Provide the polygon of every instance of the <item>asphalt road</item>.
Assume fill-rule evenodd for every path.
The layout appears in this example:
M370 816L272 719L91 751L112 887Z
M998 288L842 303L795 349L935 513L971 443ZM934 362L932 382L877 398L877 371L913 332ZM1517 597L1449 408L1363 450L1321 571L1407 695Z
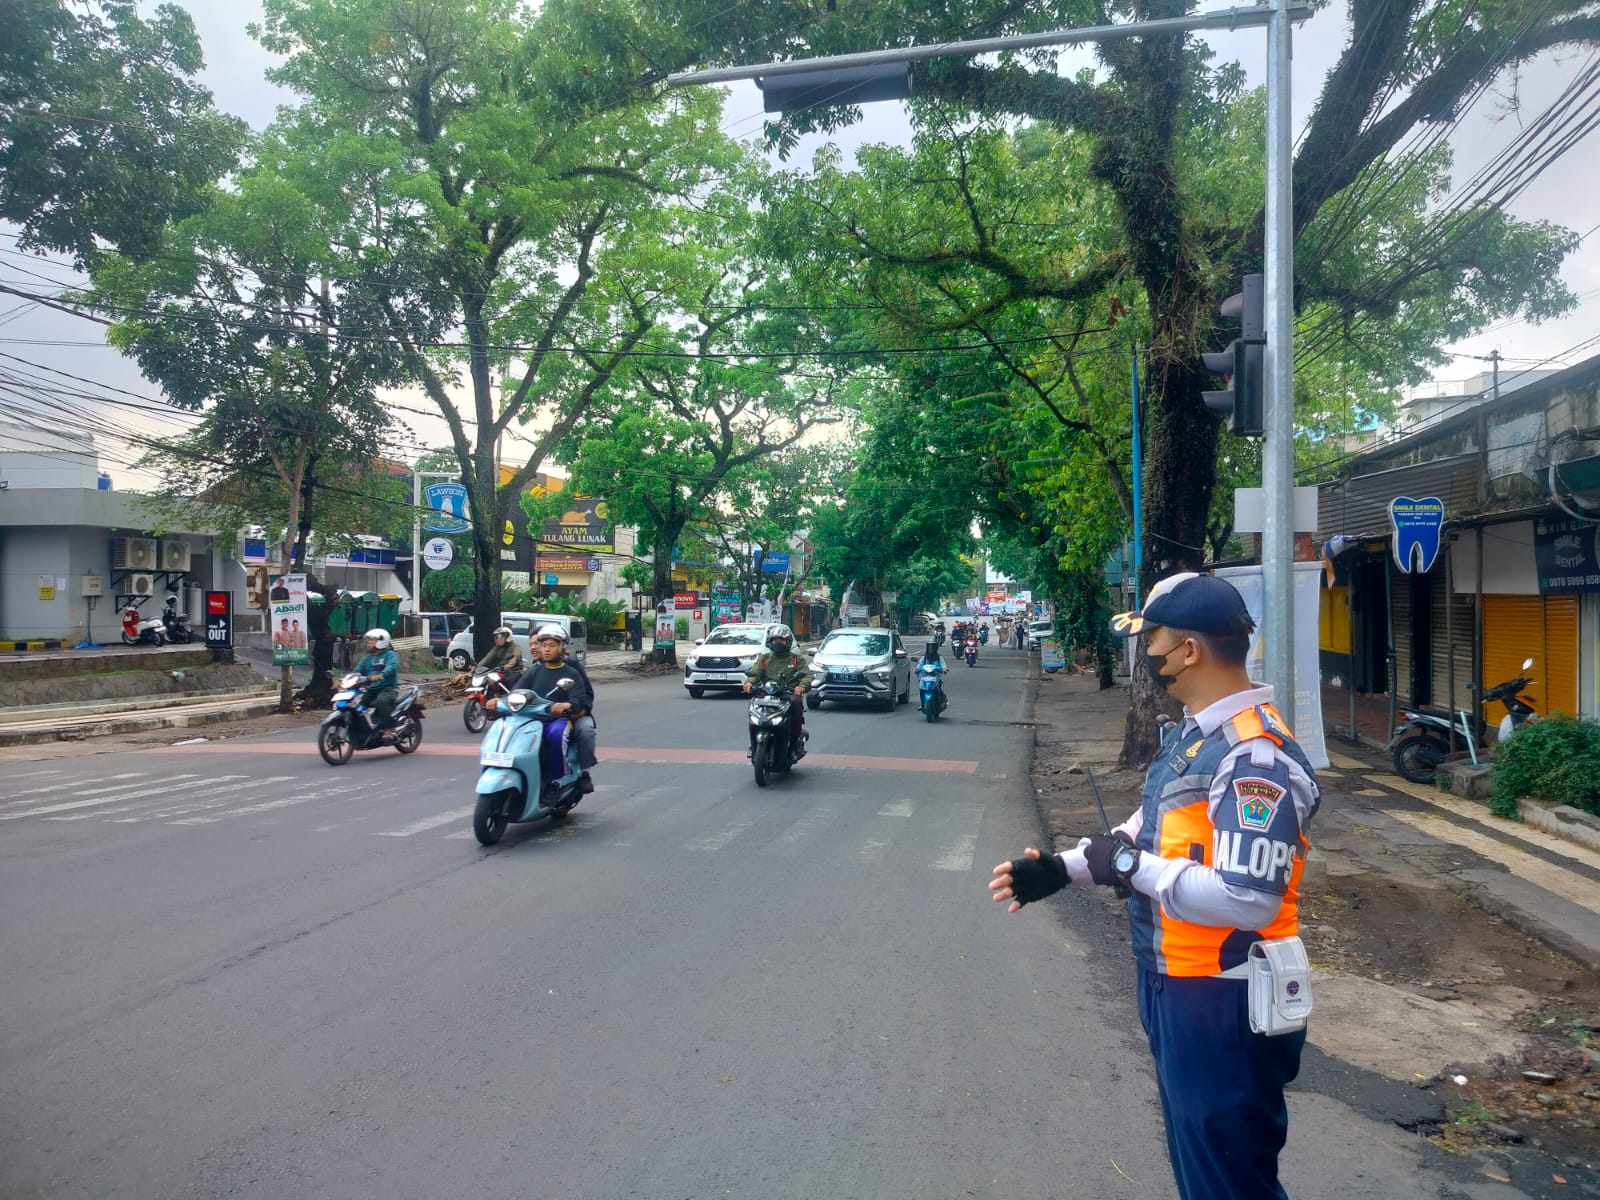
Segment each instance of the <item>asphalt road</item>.
M794 774L758 791L744 758L744 703L733 699L689 700L672 678L600 686L601 786L563 824L514 826L500 846L483 851L469 832L476 745L451 707L431 712L416 756L379 751L329 769L305 732L5 766L0 789L0 1195L53 1197L873 1197L1171 1197L1155 1089L1120 955L1111 962L1084 927L1096 914L1058 902L1007 919L983 891L991 865L1040 836L1027 785L1026 656L987 650L978 669L953 668L948 719L829 708L808 715L812 753ZM1296 1094L1288 1180L1296 1197L1437 1197L1440 1181L1413 1139L1336 1097Z

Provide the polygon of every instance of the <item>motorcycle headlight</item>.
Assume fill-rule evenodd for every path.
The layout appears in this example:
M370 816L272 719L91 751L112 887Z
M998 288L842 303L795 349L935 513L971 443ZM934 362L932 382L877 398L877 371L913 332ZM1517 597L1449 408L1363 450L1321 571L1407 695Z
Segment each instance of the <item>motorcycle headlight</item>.
M353 689L359 685L361 678L359 674L353 672L348 674L343 678L341 686L344 689Z
M504 702L507 708L513 712L519 712L527 703L529 698L525 693L519 692L514 692L505 698Z
M781 724L785 721L787 714L779 710L767 718L767 723L771 725L777 725Z

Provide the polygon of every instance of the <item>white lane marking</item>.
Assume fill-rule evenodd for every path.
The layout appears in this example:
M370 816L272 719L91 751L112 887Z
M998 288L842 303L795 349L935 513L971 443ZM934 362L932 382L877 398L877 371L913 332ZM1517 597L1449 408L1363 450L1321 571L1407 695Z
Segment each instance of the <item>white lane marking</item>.
M9 820L121 803L131 800L155 796L163 797L173 793L186 791L220 782L246 779L243 775L193 779L186 783L172 782L187 776L171 776L161 784L129 792L124 789L113 789L114 793L95 799L81 800L49 805L21 811L0 814L0 820Z
M860 849L859 856L864 862L873 863L880 862L885 856L890 845L889 841L869 840Z
M814 809L800 817L791 827L772 841L774 848L794 848L812 839L828 821L832 819L835 810L825 807Z
M164 799L123 808L105 810L101 813L83 814L89 816L104 816L109 823L131 824L157 820L164 821L187 814L212 810L231 804L243 798L242 793L274 787L293 781L294 777L276 776L235 783L225 789L225 795L203 794L203 798L189 797L180 803L169 803ZM135 812L134 816L111 816L123 812ZM48 818L62 821L70 818Z
M910 817L914 811L914 802L908 799L893 801L885 805L876 815L883 817Z
M887 838L869 838L858 851L858 857L865 863L878 863L884 859L893 841L901 831L896 831ZM875 814L877 818L908 818L914 814L915 804L911 799L899 799L887 803Z
M94 777L31 790L21 793L0 803L0 807L11 808L37 803L40 797L65 792L74 792L80 795L96 795L107 789L90 789L90 785L121 780L146 778L146 772L132 772L104 777ZM116 786L129 786L124 783Z
M462 809L441 813L412 823L398 829L380 832L376 836L407 837L472 817L474 810L473 806Z
M464 840L475 839L476 835L471 828L459 831L444 836L449 840Z
M978 833L985 807L980 804L957 805L952 811L951 821L963 826L970 826L970 832L962 832L943 846L930 864L933 869L947 871L971 871L975 855Z
M741 821L734 823L699 840L685 844L683 849L698 851L716 851L724 848L753 826L754 821Z
M233 818L258 814L295 806L317 800L329 799L350 789L345 788L328 791L319 791L261 802L233 809L225 809L212 815L187 817L166 822L173 825L194 825L214 823ZM277 777L267 783L292 781L295 777Z

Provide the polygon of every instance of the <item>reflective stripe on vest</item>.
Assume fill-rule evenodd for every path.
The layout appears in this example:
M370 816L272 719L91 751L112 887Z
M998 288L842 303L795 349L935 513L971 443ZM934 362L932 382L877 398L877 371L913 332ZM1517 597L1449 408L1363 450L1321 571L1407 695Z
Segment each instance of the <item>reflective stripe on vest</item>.
M1211 818L1209 793L1214 775L1228 754L1242 742L1265 737L1298 765L1315 786L1315 773L1277 714L1267 705L1245 710L1209 735L1179 727L1167 736L1147 774L1143 796L1142 827L1136 842L1142 850L1169 859L1187 859L1236 875L1272 882L1287 877L1282 903L1275 918L1263 930L1236 930L1181 921L1164 912L1153 898L1136 891L1128 900L1135 954L1142 966L1167 975L1189 977L1212 976L1243 963L1253 942L1295 935L1298 928L1299 887L1309 843L1305 833L1311 811L1301 820L1297 846L1256 838L1246 852L1238 836L1216 828ZM1251 780L1267 798L1280 788L1281 803L1292 804L1287 767L1279 760L1270 768L1256 768L1246 757L1235 764L1233 780Z

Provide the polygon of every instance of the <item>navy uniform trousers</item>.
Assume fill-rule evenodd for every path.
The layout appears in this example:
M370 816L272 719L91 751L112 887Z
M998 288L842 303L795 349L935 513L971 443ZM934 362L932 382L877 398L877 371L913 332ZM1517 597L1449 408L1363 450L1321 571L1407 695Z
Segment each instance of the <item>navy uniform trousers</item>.
M1250 1031L1246 980L1162 975L1141 966L1138 971L1139 1011L1155 1061L1169 1154L1182 1200L1287 1200L1278 1178L1278 1156L1286 1140L1288 1120L1283 1088L1297 1076L1306 1030L1270 1038Z

